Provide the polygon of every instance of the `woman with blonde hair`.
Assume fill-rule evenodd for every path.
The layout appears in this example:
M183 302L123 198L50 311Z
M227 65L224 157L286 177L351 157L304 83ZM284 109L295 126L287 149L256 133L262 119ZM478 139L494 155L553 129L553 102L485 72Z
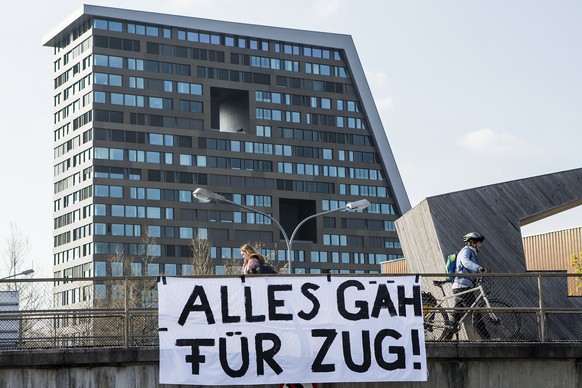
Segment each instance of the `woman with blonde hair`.
M261 265L266 263L265 257L260 254L256 251L254 247L247 243L240 247L240 253L244 261L242 269L242 274L254 274L258 273Z

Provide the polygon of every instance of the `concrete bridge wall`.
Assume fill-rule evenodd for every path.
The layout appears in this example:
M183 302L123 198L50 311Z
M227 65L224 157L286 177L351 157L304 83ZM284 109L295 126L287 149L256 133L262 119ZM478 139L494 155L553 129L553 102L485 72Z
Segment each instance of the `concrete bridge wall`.
M582 387L582 344L547 343L525 344L473 343L427 343L429 377L427 382L397 383L319 384L320 388L382 388L387 387L410 388L438 388L483 387L509 388L530 387L561 388ZM158 367L159 357L157 348L120 349L116 348L93 348L89 349L71 349L23 351L0 351L0 387L60 388L71 387L96 388L163 387L172 388L184 386L158 384Z

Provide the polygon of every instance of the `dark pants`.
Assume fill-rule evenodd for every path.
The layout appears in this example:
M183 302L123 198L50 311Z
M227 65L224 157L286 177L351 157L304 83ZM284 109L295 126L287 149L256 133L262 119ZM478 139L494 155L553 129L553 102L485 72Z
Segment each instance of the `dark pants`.
M455 301L454 308L468 308L475 302L476 298L476 292L468 292L468 293L461 295L455 297ZM473 315L474 319L474 325L475 329L480 336L485 339L490 338L490 335L483 321L483 317L481 313L476 313ZM453 314L453 322L456 326L466 311L455 311ZM461 288L459 289L453 289L453 293L457 294L464 291L470 290L470 288Z

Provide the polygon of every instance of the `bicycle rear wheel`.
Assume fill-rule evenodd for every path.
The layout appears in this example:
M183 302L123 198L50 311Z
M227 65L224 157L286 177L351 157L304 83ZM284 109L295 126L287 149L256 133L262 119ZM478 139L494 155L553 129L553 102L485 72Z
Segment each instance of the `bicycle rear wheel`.
M492 310L488 310L484 301L480 303L479 308L486 310L472 312L472 323L475 330L483 340L508 340L516 336L520 329L520 317L515 311L506 311L496 310L499 308L510 308L510 305L503 301L495 299L490 299L489 302Z
M423 307L424 323L425 341L438 341L443 339L447 331L450 327L448 314L443 310L438 310L433 306L424 304Z

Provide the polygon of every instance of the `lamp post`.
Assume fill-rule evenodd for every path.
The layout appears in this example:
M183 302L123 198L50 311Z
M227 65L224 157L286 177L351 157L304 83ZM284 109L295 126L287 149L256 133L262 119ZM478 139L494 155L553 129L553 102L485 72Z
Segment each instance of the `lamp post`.
M287 251L288 268L289 274L291 274L292 262L292 247L293 241L298 231L303 224L311 219L331 213L346 210L362 210L370 206L370 202L365 199L347 203L345 206L338 208L314 214L304 219L297 225L289 238L288 237L285 231L278 221L271 216L265 213L244 205L236 203L227 199L223 196L208 190L202 188L198 188L193 191L193 196L200 201L207 203L213 201L225 202L262 215L273 221L277 226L283 235L286 243Z
M223 196L208 190L202 188L198 188L193 191L193 196L200 201L206 203L213 201L224 202L228 203L233 205L264 216L268 218L275 223L283 235L288 249L290 245L289 239L285 231L278 221L268 214L244 205L236 203L227 199ZM289 260L290 263L290 257Z
M289 273L291 273L291 259L292 245L295 237L300 227L305 223L311 219L331 213L347 210L351 210L355 211L359 210L363 210L370 206L370 202L366 199L362 199L357 201L347 203L345 206L338 208L314 214L304 219L297 225L292 233L288 246L289 268Z
M22 275L26 275L31 274L35 272L34 269L28 269L21 272L11 275L1 278L0 279L1 280L7 279L15 277Z

